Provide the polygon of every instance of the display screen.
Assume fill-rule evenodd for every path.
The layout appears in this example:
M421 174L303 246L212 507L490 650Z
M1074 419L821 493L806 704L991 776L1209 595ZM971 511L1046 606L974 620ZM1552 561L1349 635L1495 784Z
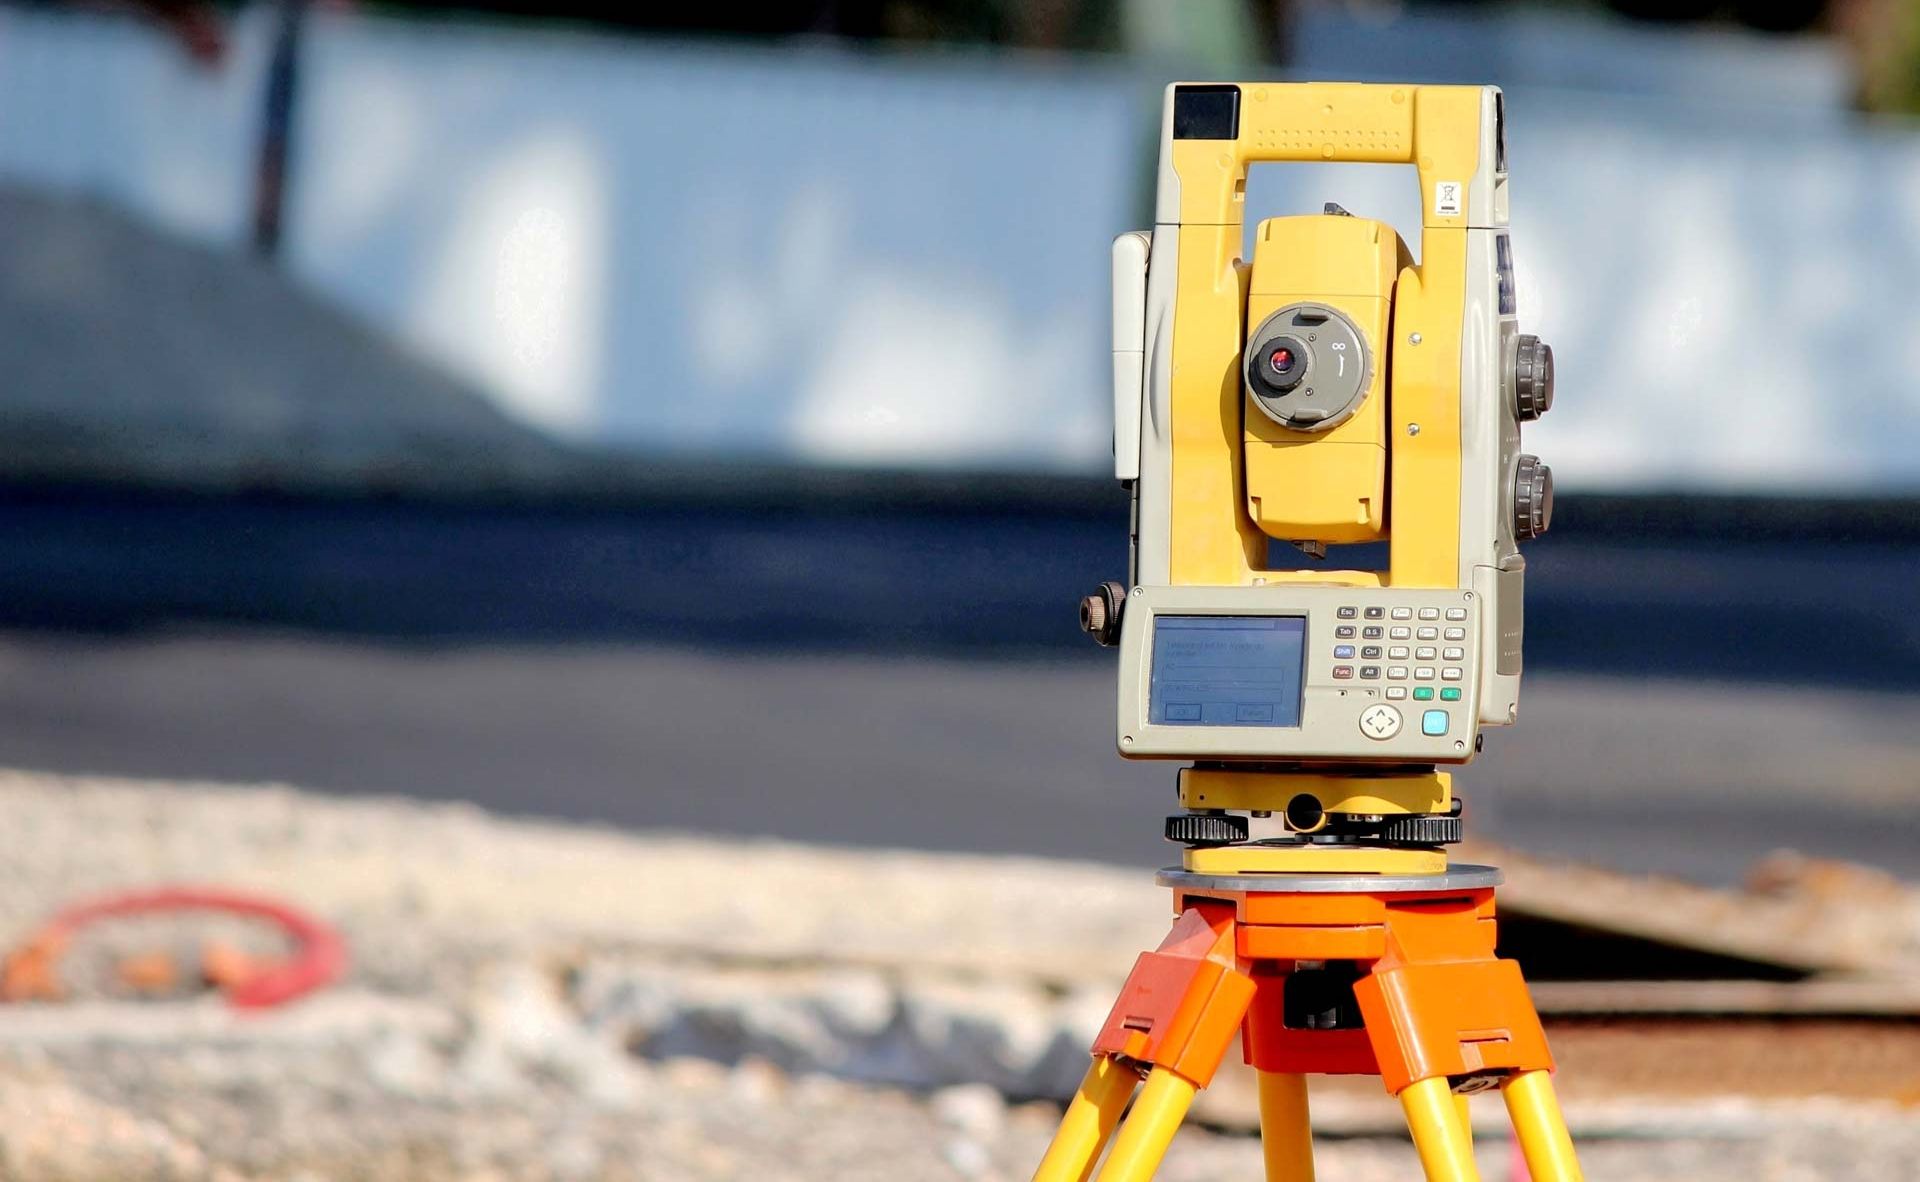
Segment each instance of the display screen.
M1161 616L1154 618L1149 691L1148 723L1160 725L1299 727L1304 666L1305 617L1290 616Z

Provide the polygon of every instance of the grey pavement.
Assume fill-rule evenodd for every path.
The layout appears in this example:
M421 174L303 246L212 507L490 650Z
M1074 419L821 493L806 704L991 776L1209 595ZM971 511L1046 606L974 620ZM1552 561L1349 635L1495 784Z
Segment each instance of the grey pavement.
M221 632L153 638L6 634L0 640L0 764L71 772L238 781L276 780L331 792L471 800L495 809L615 824L868 845L1062 855L1150 866L1168 859L1157 828L1172 800L1173 764L1123 762L1112 751L1112 664L1103 658L981 661L930 655L749 654L627 645L477 646L442 648ZM1610 866L1724 883L1776 847L1859 860L1920 877L1920 696L1877 690L1620 678L1553 672L1528 675L1520 727L1488 733L1487 752L1459 777L1474 835Z

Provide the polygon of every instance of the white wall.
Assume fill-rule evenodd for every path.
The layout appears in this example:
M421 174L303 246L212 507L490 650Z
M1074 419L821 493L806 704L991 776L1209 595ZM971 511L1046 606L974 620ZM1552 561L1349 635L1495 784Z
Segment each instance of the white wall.
M688 48L599 37L326 16L314 23L306 57L287 263L297 277L450 365L525 420L570 437L653 450L792 457L831 463L1099 470L1106 457L1105 244L1142 217L1159 80L1115 64L794 49ZM1567 487L1867 488L1920 483L1920 303L1907 295L1920 264L1920 139L1909 129L1789 116L1761 104L1608 95L1523 84L1508 87L1522 324L1556 346L1561 402L1528 436ZM0 173L107 194L184 231L225 243L241 238L264 21L244 23L233 68L205 78L128 25L0 11ZM1313 210L1326 198L1409 225L1414 194L1393 169L1255 176L1250 209Z

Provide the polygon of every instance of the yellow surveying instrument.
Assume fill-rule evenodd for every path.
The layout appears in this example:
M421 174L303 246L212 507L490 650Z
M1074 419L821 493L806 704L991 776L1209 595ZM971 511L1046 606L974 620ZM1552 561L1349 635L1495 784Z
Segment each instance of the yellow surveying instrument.
M1494 868L1448 862L1463 825L1448 770L1475 757L1483 728L1514 722L1521 668L1524 563L1517 544L1545 531L1553 508L1550 470L1520 449L1520 426L1552 405L1552 351L1517 328L1502 95L1496 87L1243 83L1171 85L1164 96L1155 229L1120 236L1113 247L1115 470L1133 494L1130 575L1082 601L1082 627L1120 652L1117 745L1126 758L1186 759L1166 836L1185 847L1181 865L1162 872L1178 917L1165 943L1140 957L1093 1048L1094 1061L1035 1177L1044 1182L1141 1181L1151 1176L1198 1089L1207 1085L1236 1036L1257 1076L1268 1178L1312 1178L1306 1076L1374 1073L1401 1103L1428 1179L1475 1179L1466 1097L1500 1088L1532 1176L1542 1182L1580 1177L1550 1081L1552 1058L1517 965L1494 955ZM1249 164L1363 162L1414 166L1423 208L1417 261L1392 226L1327 204L1323 213L1243 221ZM1385 569L1343 569L1351 553L1385 557Z

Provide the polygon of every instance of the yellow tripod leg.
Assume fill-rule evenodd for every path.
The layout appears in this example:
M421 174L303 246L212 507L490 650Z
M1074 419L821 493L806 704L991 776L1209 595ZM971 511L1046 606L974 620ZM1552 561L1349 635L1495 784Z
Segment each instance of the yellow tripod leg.
M1305 1076L1299 1074L1261 1071L1258 1075L1258 1092L1262 1146L1267 1182L1313 1182L1314 1172L1308 1094Z
M1417 1081L1404 1089L1399 1096L1427 1182L1478 1182L1479 1177L1473 1156L1470 1137L1445 1077L1437 1076Z
M1548 1070L1534 1070L1514 1074L1503 1087L1503 1096L1529 1172L1534 1182L1580 1182L1583 1177L1570 1136L1559 1107Z
M1148 1182L1158 1167L1187 1112L1197 1090L1195 1084L1169 1069L1156 1066L1151 1071L1114 1143L1108 1158L1097 1176L1097 1182Z
M1461 1128L1469 1151L1472 1149L1471 1096L1467 1093L1454 1093L1453 1097Z
M1033 1182L1085 1182L1126 1106L1138 1079L1134 1072L1109 1056L1096 1054L1033 1178Z

